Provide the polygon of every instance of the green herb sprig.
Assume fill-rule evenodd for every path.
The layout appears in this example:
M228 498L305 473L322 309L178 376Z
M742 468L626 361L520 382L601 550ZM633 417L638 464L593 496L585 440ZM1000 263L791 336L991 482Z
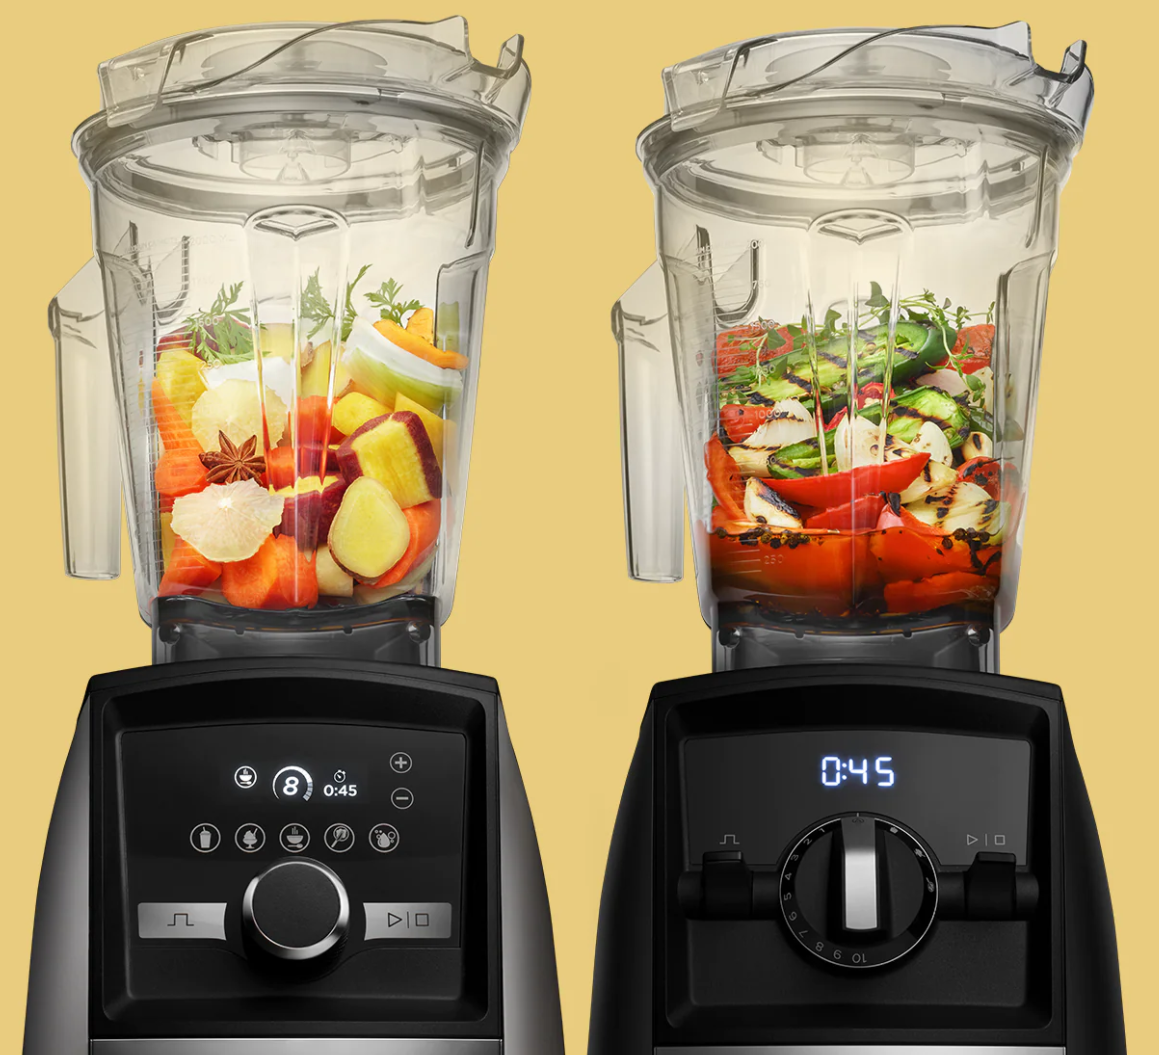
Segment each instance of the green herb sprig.
M254 357L252 324L247 309L232 306L237 303L244 283L239 282L230 286L222 286L209 310L191 315L184 322L190 334L192 350L206 362L225 365L247 361Z
M405 314L421 307L421 301L414 299L405 302L398 299L402 289L402 285L393 279L389 279L376 291L365 294L366 298L374 305L380 309L380 315L382 319L388 319L400 325Z
M308 278L300 299L300 316L315 322L307 337L311 341L334 317L333 306L323 292L320 279L320 268ZM353 302L354 289L370 269L371 265L367 264L362 266L355 278L347 284L340 339L344 343L349 337L357 312Z

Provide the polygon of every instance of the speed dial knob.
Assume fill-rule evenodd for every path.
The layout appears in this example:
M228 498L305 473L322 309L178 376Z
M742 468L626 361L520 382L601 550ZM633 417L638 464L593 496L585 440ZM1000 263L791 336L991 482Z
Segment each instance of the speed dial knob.
M244 895L242 906L243 925L250 940L261 950L277 960L301 964L324 962L345 939L349 923L349 899L340 878L328 867L311 859L294 858L278 862L257 875L250 883Z
M792 937L811 954L833 965L848 968L872 968L891 963L913 950L926 935L935 917L938 899L937 872L926 847L916 835L895 822L871 815L853 814L828 819L803 834L787 852L779 883L781 910Z

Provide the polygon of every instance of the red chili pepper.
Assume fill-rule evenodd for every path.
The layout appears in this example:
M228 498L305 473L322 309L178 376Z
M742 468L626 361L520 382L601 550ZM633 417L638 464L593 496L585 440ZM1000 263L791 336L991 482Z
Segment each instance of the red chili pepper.
M770 479L766 482L784 498L792 503L828 509L849 503L863 495L884 492L902 492L914 481L929 459L929 454L924 452L880 465L867 465L823 476L789 479Z
M1001 469L1000 464L996 459L981 457L977 457L967 461L959 468L958 475L960 480L971 482L986 491L989 496L998 500L1001 496Z
M725 449L719 437L714 435L705 446L705 461L709 483L719 505L725 509L726 514L730 520L745 520L744 505L744 485L737 464Z
M885 506L885 502L880 494L866 494L844 505L825 510L809 517L804 522L804 528L811 530L861 531L875 528Z
M958 362L958 366L964 374L971 374L990 364L991 360L993 342L996 334L996 327L990 323L964 327L960 330L951 354ZM938 367L947 365L950 357L944 357L933 366Z
M761 363L792 351L793 339L784 326L769 331L758 322L722 332L716 338L717 376L722 377L730 375L739 367L757 365L758 352ZM777 336L782 343L777 343Z

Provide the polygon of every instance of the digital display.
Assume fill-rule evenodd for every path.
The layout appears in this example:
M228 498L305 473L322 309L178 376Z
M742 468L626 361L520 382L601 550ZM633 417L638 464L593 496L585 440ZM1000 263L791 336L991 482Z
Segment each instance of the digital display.
M753 865L774 865L794 837L823 819L842 813L865 811L895 819L912 828L928 843L942 865L970 865L978 852L1012 852L1019 863L1027 863L1030 802L1031 744L1019 739L881 729L829 729L691 738L683 747L687 861L699 864L704 853L737 850Z
M824 787L833 788L841 787L846 781L860 781L861 785L888 788L895 786L896 780L892 756L878 756L874 758L845 758L834 755L826 755L820 762L820 775L821 783Z
M306 803L320 798L324 800L350 800L365 795L365 785L354 773L340 766L332 770L328 769L318 785L310 768L296 763L289 763L277 767L273 773L268 785L275 800L297 804ZM262 785L262 781L257 767L244 764L233 770L233 783L244 792Z

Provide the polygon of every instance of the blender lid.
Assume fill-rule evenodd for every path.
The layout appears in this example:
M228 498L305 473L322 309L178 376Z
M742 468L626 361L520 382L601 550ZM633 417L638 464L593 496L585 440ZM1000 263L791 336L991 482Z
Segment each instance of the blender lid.
M896 29L838 28L771 35L734 43L671 66L663 72L667 115L646 129L640 137L639 154L648 165L682 132L693 129L700 133L742 125L747 110L790 105L833 97L924 97L931 104L952 100L1019 111L1048 123L1077 145L1087 124L1093 95L1093 79L1085 60L1086 44L1080 40L1067 50L1059 73L1040 67L1032 57L1030 27L1023 21L996 28L933 25Z
M301 93L355 96L376 100L403 98L442 108L471 111L511 146L518 139L530 92L530 73L522 58L523 38L517 34L504 43L495 66L477 61L470 52L466 19L457 16L431 23L371 20L340 23L277 23L232 26L167 38L100 64L102 110L79 127L74 143L81 160L114 128L150 126L157 120L171 119L183 103Z

